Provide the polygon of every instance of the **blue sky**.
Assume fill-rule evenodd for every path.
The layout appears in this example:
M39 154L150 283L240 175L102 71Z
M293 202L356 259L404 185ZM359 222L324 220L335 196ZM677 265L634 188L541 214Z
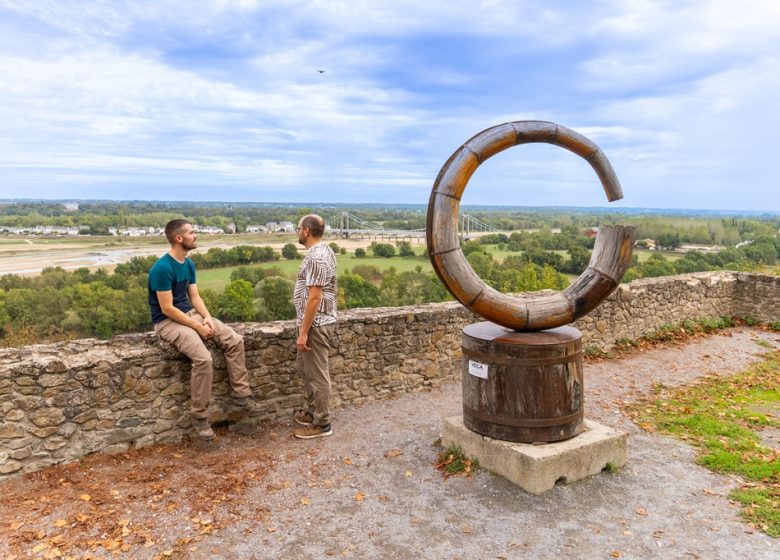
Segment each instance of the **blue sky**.
M511 0L426 2L401 0L243 0L126 2L0 0L0 198L53 198L145 200L426 203L438 171L450 155L469 138L487 127L514 120L549 120L571 128L594 140L611 160L626 196L613 206L780 211L780 175L776 161L780 135L780 3L773 0L651 2L638 0L576 2ZM602 206L608 205L595 174L584 160L560 148L542 144L518 146L485 161L468 184L463 204Z

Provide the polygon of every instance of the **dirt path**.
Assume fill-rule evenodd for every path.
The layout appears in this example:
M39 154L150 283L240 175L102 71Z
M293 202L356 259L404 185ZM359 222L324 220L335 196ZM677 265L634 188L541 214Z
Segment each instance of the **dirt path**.
M669 385L688 383L704 375L724 375L743 370L765 351L758 338L780 349L780 335L742 327L676 347L658 348L614 360L585 364L586 417L629 432L629 463L616 474L602 474L534 497L496 476L481 471L472 479L443 479L432 465L443 418L460 413L460 384L335 412L334 437L302 443L291 438L289 423L251 428L244 433L222 431L217 443L209 447L187 444L154 447L111 457L97 456L0 484L0 558L33 558L56 552L76 558L260 558L390 558L394 559L603 558L780 559L780 543L740 521L739 508L725 497L737 482L696 466L692 449L673 439L641 432L621 411L622 406L644 394L659 380Z

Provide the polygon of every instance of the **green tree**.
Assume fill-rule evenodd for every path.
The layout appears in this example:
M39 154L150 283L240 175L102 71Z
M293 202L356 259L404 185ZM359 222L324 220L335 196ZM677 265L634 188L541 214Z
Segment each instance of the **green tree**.
M371 246L372 253L376 257L380 257L389 258L395 256L396 252L395 248L393 245L382 243L377 243L373 242Z
M344 305L347 308L364 307L375 307L379 305L379 289L374 285L358 275L348 272L346 272L339 277L338 281L339 291L343 297Z
M245 280L238 280L229 282L218 299L219 316L224 321L252 321L255 317L254 295L252 285Z
M285 320L294 318L296 314L292 298L294 283L280 276L271 276L259 282L255 288L255 294L258 299L259 318L264 321Z
M569 258L565 263L562 272L580 275L587 267L591 257L591 252L581 246L572 246L569 250Z
M400 257L412 257L416 256L416 255L411 245L408 241L400 241L396 243Z
M365 249L361 248L356 248L354 252L355 259L356 258L364 258L366 257L366 253Z
M292 243L288 243L283 246L282 251L282 256L286 259L290 260L294 260L298 258L298 250L296 246Z
M120 312L124 303L125 293L115 290L100 282L93 282L86 284L80 284L67 288L71 296L71 309L78 316L81 326L86 333L105 338L111 337L115 334L126 331L128 323L127 317Z

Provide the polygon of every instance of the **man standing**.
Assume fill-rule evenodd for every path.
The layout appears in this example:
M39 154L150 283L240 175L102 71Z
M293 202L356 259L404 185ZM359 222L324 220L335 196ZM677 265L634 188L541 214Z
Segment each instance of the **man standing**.
M223 350L226 361L231 389L232 406L255 413L256 407L248 381L248 373L246 369L243 338L232 329L210 315L197 289L194 262L186 256L197 247L197 235L191 223L178 218L169 222L165 228L165 234L172 248L152 266L148 276L148 299L155 332L162 339L170 343L192 360L191 381L191 407L192 423L198 437L203 440L211 440L216 437L208 421L208 405L210 400L213 371L212 357L203 340L212 339Z
M300 220L296 229L300 242L308 251L298 271L293 298L296 310L296 324L298 328L297 347L297 359L302 375L306 398L306 407L294 415L295 421L304 427L294 430L294 436L302 440L332 435L330 408L331 385L330 381L328 356L337 319L337 295L336 260L333 251L322 239L325 226L324 221L319 215L309 214Z

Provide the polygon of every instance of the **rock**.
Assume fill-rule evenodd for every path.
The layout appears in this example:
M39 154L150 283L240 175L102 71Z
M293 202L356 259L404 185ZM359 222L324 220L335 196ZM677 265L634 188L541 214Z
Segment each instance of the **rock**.
M24 431L17 426L13 424L4 423L0 425L0 440L4 440L24 437L25 434Z
M67 379L65 375L57 374L46 374L38 377L38 384L44 387L48 388L60 386L66 383Z
M10 459L0 464L0 474L7 474L15 472L21 469L23 465L20 461Z
M23 411L15 409L7 413L5 416L6 421L16 422L26 417Z
M62 410L54 408L50 408L46 409L42 409L35 411L30 414L30 421L38 427L40 428L58 425L65 421L65 416Z

